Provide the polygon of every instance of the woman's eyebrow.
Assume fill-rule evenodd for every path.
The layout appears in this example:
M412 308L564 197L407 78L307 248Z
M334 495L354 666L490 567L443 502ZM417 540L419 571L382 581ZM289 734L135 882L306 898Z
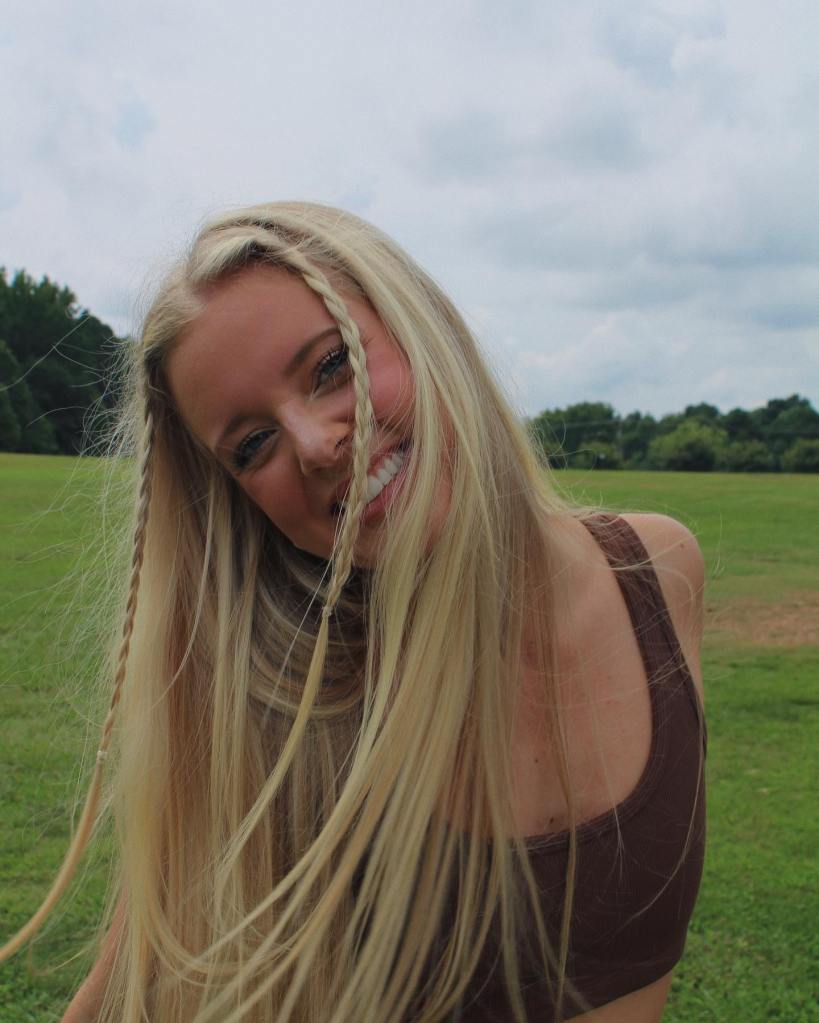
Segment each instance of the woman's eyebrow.
M302 365L312 350L313 346L331 334L340 334L339 328L336 324L327 328L305 342L292 357L285 367L284 372L285 376L292 376Z
M286 365L283 372L286 377L294 375L307 359L314 346L332 334L341 334L337 324L325 329L305 341L294 354ZM230 419L221 433L213 448L215 454L221 448L225 448L225 441L241 423L250 418L243 412L239 412Z

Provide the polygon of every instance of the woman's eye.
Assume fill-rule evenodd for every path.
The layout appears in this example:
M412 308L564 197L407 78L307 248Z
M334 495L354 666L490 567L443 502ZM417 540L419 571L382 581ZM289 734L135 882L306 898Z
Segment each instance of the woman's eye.
M316 369L315 380L316 387L320 387L325 384L340 372L342 368L347 366L348 362L348 353L346 347L342 345L326 354L320 361Z
M246 437L239 445L235 451L233 459L235 467L239 470L247 468L253 461L265 442L271 435L274 432L270 430L261 430Z

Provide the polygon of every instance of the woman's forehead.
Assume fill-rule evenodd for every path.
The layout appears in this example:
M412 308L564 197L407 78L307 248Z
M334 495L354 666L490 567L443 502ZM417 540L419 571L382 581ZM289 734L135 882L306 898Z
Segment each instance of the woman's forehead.
M320 298L299 279L282 271L266 268L232 277L211 290L198 314L182 331L166 358L165 375L174 401L182 415L198 434L197 423L211 419L220 408L254 393L261 385L272 386L281 378L291 357L310 336L336 328L336 323Z

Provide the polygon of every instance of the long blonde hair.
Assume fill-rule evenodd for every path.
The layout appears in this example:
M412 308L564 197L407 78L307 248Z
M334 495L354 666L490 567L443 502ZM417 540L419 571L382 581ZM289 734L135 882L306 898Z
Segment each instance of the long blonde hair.
M566 744L555 687L549 519L564 510L522 425L493 378L466 324L441 290L393 241L351 214L314 204L280 203L233 211L204 226L185 261L170 274L148 313L133 362L122 436L138 475L133 554L112 699L94 783L97 794L117 711L120 723L111 793L121 852L120 896L127 906L101 1019L190 1023L444 1020L453 1012L469 983L491 927L500 935L503 970L516 1020L525 1021L518 953L522 904L531 903L542 969L553 980L557 1019L564 985L575 855L571 841L562 933L548 934L522 837L516 835L511 800L511 740L525 631L536 621L532 654L574 837ZM296 549L243 494L226 471L190 436L173 405L164 371L167 355L201 307L207 287L259 263L296 275L319 296L337 323L348 351L356 397L352 487L329 563ZM406 484L390 508L378 559L368 571L353 566L353 550L365 498L372 416L364 351L343 297L366 299L407 356L414 382L415 405ZM428 522L442 465L451 477L451 503L439 538L428 544ZM49 906L68 880L97 812L94 794Z

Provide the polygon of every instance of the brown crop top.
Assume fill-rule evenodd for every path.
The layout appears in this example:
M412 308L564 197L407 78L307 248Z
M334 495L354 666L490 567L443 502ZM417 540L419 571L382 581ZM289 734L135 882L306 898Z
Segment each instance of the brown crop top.
M699 698L679 644L654 570L640 538L622 518L600 515L585 523L613 566L648 564L616 575L636 634L649 683L653 723L649 758L638 785L616 809L580 825L577 830L577 869L567 974L590 1008L597 1008L659 979L674 967L681 957L702 874L705 836L705 807L701 751L704 756L705 730ZM491 934L453 1023L507 1023L514 1018L506 998L498 939ZM567 832L526 839L533 871L543 898L544 919L554 940L558 936L568 852ZM520 948L523 996L529 1020L551 1021L555 1010L550 988L529 949ZM569 997L564 1002L564 1020L586 1011Z

